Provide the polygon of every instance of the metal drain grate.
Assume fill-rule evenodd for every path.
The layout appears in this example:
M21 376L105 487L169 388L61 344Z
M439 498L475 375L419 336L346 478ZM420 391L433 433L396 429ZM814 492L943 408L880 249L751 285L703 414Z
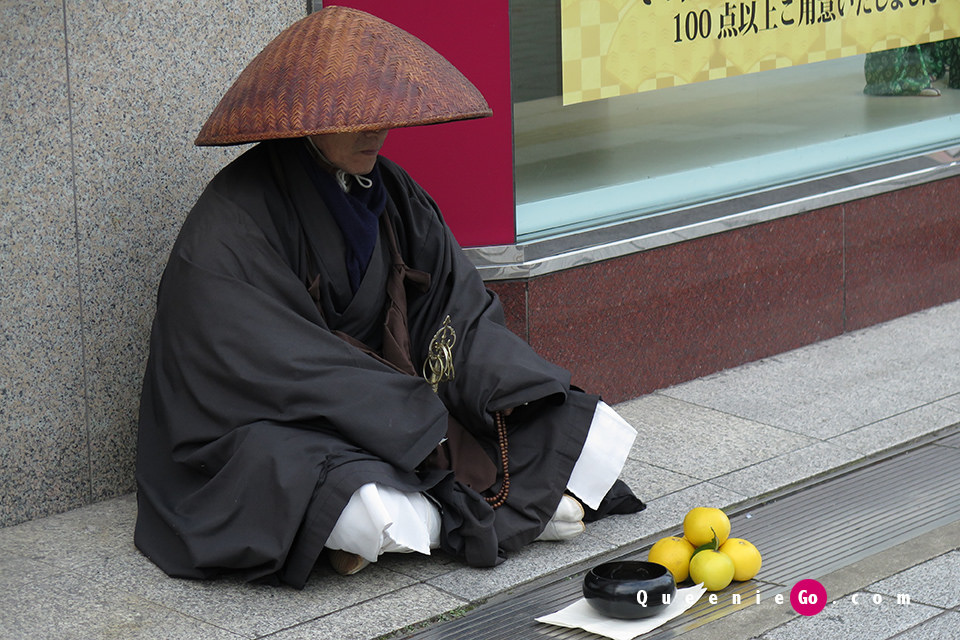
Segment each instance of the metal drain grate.
M803 578L817 578L960 518L960 425L955 425L948 433L931 442L755 506L730 517L735 536L751 540L764 554L761 579L737 583L718 593L718 603L712 606L705 598L685 613L644 638L667 640L744 607L784 591ZM478 640L519 640L528 638L595 639L596 635L537 623L534 618L560 609L581 597L582 570L557 575L552 582L491 601L462 618L436 625L406 637L415 640L444 640L452 638ZM644 559L647 547L622 558ZM741 604L733 605L733 593L740 594Z

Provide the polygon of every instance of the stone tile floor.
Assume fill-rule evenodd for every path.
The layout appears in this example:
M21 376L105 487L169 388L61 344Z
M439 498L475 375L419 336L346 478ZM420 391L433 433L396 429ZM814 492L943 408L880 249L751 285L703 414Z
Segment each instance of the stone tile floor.
M615 407L640 433L622 476L649 505L645 512L592 523L582 537L567 543L534 543L495 569L472 569L447 556L389 555L354 577L342 578L320 565L304 590L244 584L234 580L198 582L170 579L139 554L131 542L136 498L131 495L0 530L0 639L165 639L373 639L446 614L461 612L486 599L585 560L612 553L650 536L676 531L687 509L701 504L729 508L895 448L960 422L960 302L952 303L637 398ZM912 639L950 637L960 628L960 594L955 577L960 569L960 542L952 550L909 567L901 567L866 586L857 606L849 596L831 603L820 615L778 621L758 636L763 639L836 637ZM872 594L912 593L913 603L906 609L889 596L874 604Z
M956 577L960 567L960 550L955 549L868 585L861 589L835 599L816 615L804 617L798 616L756 637L757 640L820 640L828 638L920 640L951 639L960 635L960 591ZM960 546L960 538L954 542Z

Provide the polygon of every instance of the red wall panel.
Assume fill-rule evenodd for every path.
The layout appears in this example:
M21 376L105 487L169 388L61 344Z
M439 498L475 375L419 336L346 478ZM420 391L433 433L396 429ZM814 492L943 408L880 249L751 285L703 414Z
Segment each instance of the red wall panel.
M323 4L348 6L368 12L401 27L430 45L454 64L484 95L495 114L490 118L395 130L390 133L382 154L402 165L437 201L448 223L463 246L475 246L513 243L515 239L512 139L512 108L510 90L509 8L506 0L471 3L463 2L438 3L434 0L340 0Z

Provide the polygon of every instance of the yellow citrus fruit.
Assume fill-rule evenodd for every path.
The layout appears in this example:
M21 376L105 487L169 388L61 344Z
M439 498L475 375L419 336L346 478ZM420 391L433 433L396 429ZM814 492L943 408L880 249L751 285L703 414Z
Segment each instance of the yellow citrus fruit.
M690 577L694 583L702 583L708 591L717 591L723 589L731 583L735 570L733 560L728 556L718 551L704 550L695 554L691 560L689 568Z
M707 507L697 507L690 510L686 515L683 522L684 537L696 548L712 541L715 534L719 545L723 544L729 536L731 527L729 519L724 512L717 508Z
M670 536L658 540L651 548L648 554L648 561L660 564L666 567L673 574L676 584L687 579L689 572L689 563L695 549L684 537Z
M762 560L761 555L756 547L748 541L740 538L730 538L719 548L719 552L729 556L733 562L735 569L733 579L739 581L749 580L757 574L761 566Z

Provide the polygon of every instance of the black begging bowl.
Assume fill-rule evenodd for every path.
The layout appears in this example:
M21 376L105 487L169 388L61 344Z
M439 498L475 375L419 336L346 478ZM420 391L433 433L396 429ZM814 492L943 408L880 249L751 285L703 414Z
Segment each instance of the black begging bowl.
M584 577L583 586L583 593L586 600L595 610L606 616L623 619L636 619L650 617L658 614L668 606L663 603L663 595L669 595L671 601L677 589L672 573L660 564L641 561L617 561L599 565L590 570Z

